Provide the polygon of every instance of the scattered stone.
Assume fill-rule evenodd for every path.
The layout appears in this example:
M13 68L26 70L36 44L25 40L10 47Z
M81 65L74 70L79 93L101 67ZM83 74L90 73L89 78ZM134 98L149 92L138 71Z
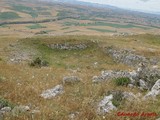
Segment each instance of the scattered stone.
M12 110L12 112L13 116L17 116L21 113L24 113L30 110L29 106L25 106L21 105L19 106L15 106Z
M106 71L102 71L100 76L95 76L92 78L92 82L97 83L97 82L101 82L107 80L115 78L123 77L127 77L130 78L130 76L129 72L125 71L115 71L110 70Z
M43 94L42 92L41 97L46 98L44 99L49 99L53 98L58 95L63 93L63 86L62 85L58 85L54 87L54 88L46 90L47 91L43 91Z
M125 36L137 35L133 33L129 33L123 32L121 33L115 33L110 36L120 36L127 37Z
M92 82L96 83L106 81L112 79L120 78L122 77L126 77L130 79L129 87L133 87L136 86L140 88L142 90L150 90L158 79L160 79L160 70L156 68L150 67L142 63L143 64L140 64L137 70L134 70L130 72L126 71L111 71L113 70L102 71L100 76L95 76L92 78Z
M128 84L128 87L133 88L134 88L134 85L132 84Z
M82 43L78 44L69 44L65 43L67 44L51 44L47 46L53 49L67 50L82 50L87 48L88 46L87 45Z
M160 95L160 79L158 80L157 81L152 88L150 92L147 92L149 93L145 95L144 98L145 99L150 98L154 98L158 95Z
M73 84L81 81L81 79L79 77L75 76L67 76L63 78L63 84Z
M103 97L105 98L99 102L97 111L99 115L100 114L103 114L108 113L112 110L115 110L116 108L112 103L111 99L112 100L113 99L113 95L112 94L108 96Z
M11 111L11 107L3 107L0 111L4 113L9 112Z
M156 60L149 59L143 56L138 55L133 52L133 50L125 49L121 49L121 50L113 48L114 47L108 47L106 50L107 53L117 62L118 62L129 65L130 66L134 66L134 67L139 65L139 63L143 63L150 64L154 63L154 65L157 64Z
M69 119L71 120L75 120L76 116L80 113L78 112L74 112L70 114L69 115Z
M148 88L147 83L143 80L140 79L139 81L140 89L143 90L145 89L146 91Z

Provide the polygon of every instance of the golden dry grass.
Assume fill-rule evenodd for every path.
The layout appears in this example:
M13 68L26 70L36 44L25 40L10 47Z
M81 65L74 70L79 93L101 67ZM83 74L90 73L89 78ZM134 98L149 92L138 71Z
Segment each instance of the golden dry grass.
M15 104L20 105L29 105L33 109L38 109L42 112L37 114L33 116L28 113L24 114L20 114L17 118L9 115L4 118L7 120L42 120L65 120L69 119L68 115L73 112L79 111L79 113L76 118L76 120L100 120L102 119L111 120L115 119L120 120L134 120L132 119L140 120L144 119L153 120L156 118L152 117L121 117L117 116L117 112L121 111L128 112L154 112L158 113L160 110L158 106L160 102L151 103L153 102L137 102L133 103L127 102L124 105L120 106L118 110L105 115L106 116L100 116L96 114L96 106L99 101L106 95L107 91L112 90L118 90L127 91L137 93L140 91L137 89L132 89L125 87L118 87L111 81L106 82L98 84L93 84L91 80L94 75L99 75L102 70L108 70L112 69L119 70L126 70L133 69L129 67L122 64L117 64L113 62L111 58L102 52L103 47L109 46L113 45L120 48L135 48L140 54L156 56L160 51L159 47L158 49L159 44L152 44L152 45L144 40L141 41L143 34L142 36L122 37L96 36L60 36L52 37L42 36L31 38L19 40L19 42L26 50L28 45L32 45L33 48L41 52L44 57L48 57L52 64L48 67L44 68L35 68L31 67L27 64L8 64L4 58L10 54L10 51L6 51L3 49L6 48L9 50L8 45L12 43L17 44L17 37L1 37L0 41L1 43L1 55L2 61L0 61L0 75L6 78L4 81L0 83L0 96L6 99ZM54 43L67 41L78 42L76 43L91 41L97 41L99 45L94 47L89 50L84 51L80 52L74 52L77 54L75 55L71 52L68 53L63 51L56 52L47 53L48 51L43 52L41 51L46 49L40 47L38 50L38 45L33 44L36 40L41 44L48 43ZM82 82L74 85L64 85L65 93L50 100L46 100L40 97L43 90L50 89L58 84L62 84L63 77L70 75L76 75L82 78ZM147 52L149 47L157 50L157 52L153 54ZM93 66L94 62L99 62L98 68ZM62 59L66 53L70 56L66 57L68 58ZM73 70L77 70L75 69L80 68L78 72L74 73ZM56 64L56 61L60 61L60 64ZM140 40L138 41L134 41L135 38ZM67 64L70 67L66 67ZM139 48L143 47L143 49ZM46 52L46 56L44 53Z

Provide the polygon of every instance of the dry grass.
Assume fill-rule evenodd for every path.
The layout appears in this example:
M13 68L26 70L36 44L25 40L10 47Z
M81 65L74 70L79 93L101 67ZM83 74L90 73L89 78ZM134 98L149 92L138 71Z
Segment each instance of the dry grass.
M51 63L49 67L43 68L34 68L27 65L29 64L8 64L4 58L9 55L10 51L6 52L3 48L1 54L2 61L0 61L0 75L6 78L3 82L0 83L0 96L10 101L15 104L20 105L29 105L31 109L38 109L42 112L34 115L28 113L19 115L18 117L6 116L5 120L65 120L69 119L68 115L75 112L79 112L75 120L99 120L104 119L111 120L115 119L120 120L130 120L135 119L139 120L146 119L151 120L156 118L152 117L120 117L116 115L118 111L131 112L160 112L159 106L159 102L151 103L153 102L137 102L133 103L127 102L122 106L119 107L118 110L104 116L100 116L96 114L96 106L98 102L106 95L107 91L112 90L116 90L129 91L134 93L138 93L140 91L137 89L132 89L125 87L118 87L111 81L106 82L98 84L93 84L91 80L94 75L99 75L102 70L109 70L111 69L120 70L118 69L125 70L133 69L129 67L122 64L117 64L113 62L111 58L102 52L103 47L113 45L117 47L133 48L133 47L141 53L146 55L151 54L144 51L148 51L148 47L154 48L157 52L151 55L155 56L159 54L160 50L155 43L151 45L144 41L133 41L135 38L135 36L131 37L117 37L117 38L102 36L65 36L51 37L41 36L37 37L19 40L19 44L23 46L26 50L28 45L40 52L42 57L46 59ZM58 84L62 84L63 77L69 75L76 75L82 78L82 82L74 85L64 85L65 93L50 100L46 100L40 97L42 91L53 87ZM92 41L96 41L99 43L93 43L93 47L86 50L80 51L58 51L50 50L40 45L51 43L63 42L68 41L75 43L83 42L92 44L91 40ZM0 41L1 47L6 48L11 43L17 44L17 38L12 39L12 41L10 37L2 37ZM94 67L94 61L99 63L97 67ZM73 71L79 68L78 73ZM143 47L143 51L138 48ZM69 57L65 57L66 54ZM59 62L57 65L57 60ZM141 36L138 38L141 39Z

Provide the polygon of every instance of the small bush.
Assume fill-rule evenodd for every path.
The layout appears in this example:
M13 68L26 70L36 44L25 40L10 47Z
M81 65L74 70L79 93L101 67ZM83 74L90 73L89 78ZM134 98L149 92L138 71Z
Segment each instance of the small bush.
M49 64L47 61L43 60L41 60L38 56L36 59L31 62L30 66L41 67L50 65Z
M123 92L121 91L108 91L108 94L112 94L113 95L112 104L117 107L121 105L122 104L124 99L123 98Z
M7 101L7 100L0 97L0 109L4 107L9 107L14 108L14 104L11 103Z
M126 86L130 83L130 79L127 77L119 77L121 78L116 78L115 80L115 84L118 86Z

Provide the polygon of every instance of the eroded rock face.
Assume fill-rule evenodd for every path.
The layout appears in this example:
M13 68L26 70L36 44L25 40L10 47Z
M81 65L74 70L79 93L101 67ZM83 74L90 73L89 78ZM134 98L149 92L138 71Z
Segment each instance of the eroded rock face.
M51 44L47 46L53 49L67 50L82 50L87 48L88 46L86 44L80 43L82 44Z
M62 85L58 85L54 87L55 88L49 89L47 90L42 92L41 97L46 98L44 99L49 99L54 98L54 97L63 93L63 86Z
M97 83L97 82L101 82L106 80L120 77L130 77L130 76L129 72L125 71L114 71L111 70L107 71L102 71L100 76L95 76L92 78L92 82Z
M157 81L152 88L150 92L148 92L148 94L144 96L144 99L150 98L154 98L159 95L160 95L160 79L158 80Z
M63 78L63 84L74 84L75 83L80 82L81 79L79 77L75 76L67 76Z
M102 71L100 76L94 76L92 79L93 82L96 83L106 81L108 80L117 78L122 77L126 77L130 79L129 87L130 86L136 86L140 88L142 90L150 90L158 79L160 79L160 70L156 68L146 66L142 64L141 66L140 64L137 70L133 70L132 72L124 71L114 71L110 70L106 71Z
M108 96L103 97L105 98L99 102L97 111L99 115L100 114L104 114L116 109L116 108L112 103L113 95L112 94Z
M139 63L152 64L157 64L158 61L157 60L149 59L143 56L135 54L133 51L134 50L124 49L119 49L121 50L110 47L107 47L109 48L106 48L106 53L107 53L117 62L118 62L129 65L130 66L134 66L134 67L139 65Z

